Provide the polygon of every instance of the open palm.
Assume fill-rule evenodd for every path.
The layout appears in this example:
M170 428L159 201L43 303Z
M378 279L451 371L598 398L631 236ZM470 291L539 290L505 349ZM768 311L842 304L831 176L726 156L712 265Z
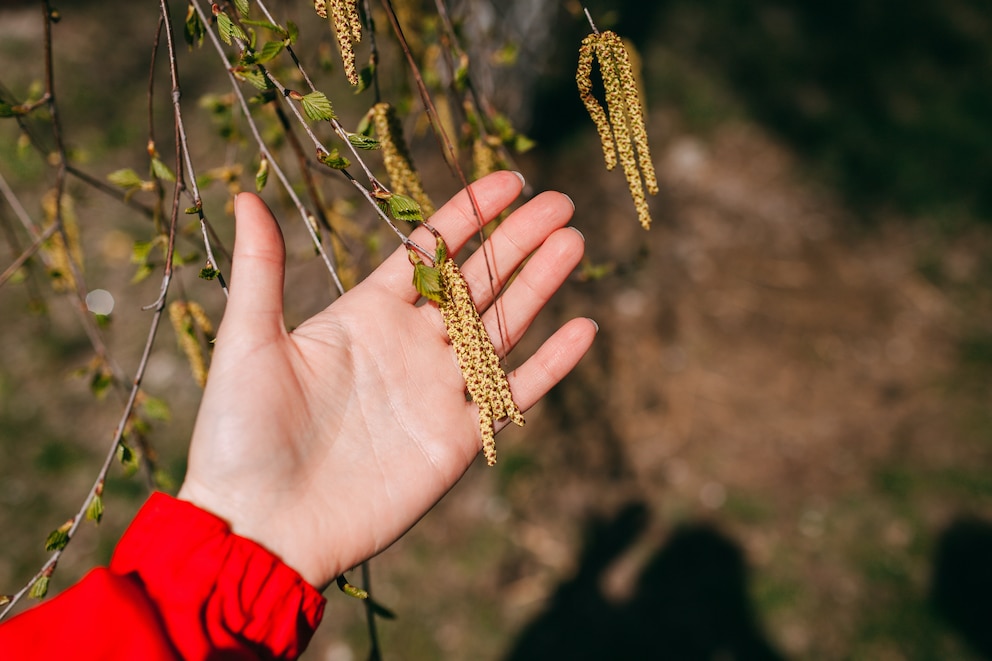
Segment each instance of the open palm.
M236 201L237 230L230 295L191 444L189 468L179 496L227 519L235 532L265 545L317 587L389 546L431 508L463 474L480 450L477 407L465 399L465 385L438 311L433 305L419 305L406 252L401 247L362 283L290 333L283 322L284 248L278 226L261 199L244 193ZM582 257L582 236L565 227L574 209L566 196L544 192L513 213L487 241L488 261L479 250L461 267L501 357L508 352ZM589 347L596 325L585 318L567 323L509 377L515 401L525 411L571 370ZM478 222L464 190L430 219L454 253L476 232ZM518 196L523 182L514 174L500 171L471 186L484 218L493 218ZM411 237L429 249L434 244L426 230L420 229ZM532 257L505 291L499 290L531 252Z

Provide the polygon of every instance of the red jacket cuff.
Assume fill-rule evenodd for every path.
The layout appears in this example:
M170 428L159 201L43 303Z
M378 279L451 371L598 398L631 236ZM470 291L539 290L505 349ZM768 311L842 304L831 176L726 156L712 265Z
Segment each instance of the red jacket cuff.
M158 610L167 633L185 659L202 659L221 653L224 658L294 659L305 649L323 615L325 599L294 570L257 543L232 533L226 522L190 503L156 492L146 502L116 548L109 570L139 581Z

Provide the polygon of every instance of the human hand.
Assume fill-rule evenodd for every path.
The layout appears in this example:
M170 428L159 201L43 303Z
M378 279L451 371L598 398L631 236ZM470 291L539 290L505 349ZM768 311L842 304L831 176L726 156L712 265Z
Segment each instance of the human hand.
M388 547L424 515L466 471L481 447L477 408L466 400L464 381L437 308L419 304L405 247L400 247L367 279L290 333L283 320L284 245L278 226L265 204L253 194L240 194L235 202L236 236L229 297L191 443L187 475L178 495L227 520L235 533L259 542L295 569L311 584L322 589L340 574ZM536 315L582 258L582 235L565 227L574 209L568 197L557 193L542 193L511 214L486 242L496 282L492 285L485 258L479 250L461 267L500 357L514 347ZM515 402L525 412L574 367L592 343L597 326L589 319L572 319L508 376ZM464 190L430 219L454 255L477 230L477 220ZM511 172L497 172L471 185L484 219L492 219L519 195L523 182ZM427 230L419 227L410 237L425 247L434 246ZM519 264L537 250L504 293L500 291Z

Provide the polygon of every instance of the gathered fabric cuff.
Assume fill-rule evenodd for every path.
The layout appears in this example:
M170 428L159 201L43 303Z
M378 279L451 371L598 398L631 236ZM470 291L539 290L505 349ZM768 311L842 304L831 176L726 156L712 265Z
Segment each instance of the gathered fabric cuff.
M279 558L255 542L232 533L226 521L187 502L156 491L145 503L117 546L110 565L110 572L139 581L160 615L164 629L183 659L294 659L303 652L321 620L326 600L319 592Z

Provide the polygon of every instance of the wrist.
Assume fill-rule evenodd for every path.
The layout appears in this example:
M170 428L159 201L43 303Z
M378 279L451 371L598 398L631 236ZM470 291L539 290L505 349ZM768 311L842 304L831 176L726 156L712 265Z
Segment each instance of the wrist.
M306 582L319 591L323 591L339 575L321 568L317 554L302 547L290 530L284 529L288 524L287 517L276 514L267 517L258 501L248 502L242 499L222 495L209 488L204 488L195 482L188 480L183 483L176 497L223 520L233 534L256 543L300 575Z

